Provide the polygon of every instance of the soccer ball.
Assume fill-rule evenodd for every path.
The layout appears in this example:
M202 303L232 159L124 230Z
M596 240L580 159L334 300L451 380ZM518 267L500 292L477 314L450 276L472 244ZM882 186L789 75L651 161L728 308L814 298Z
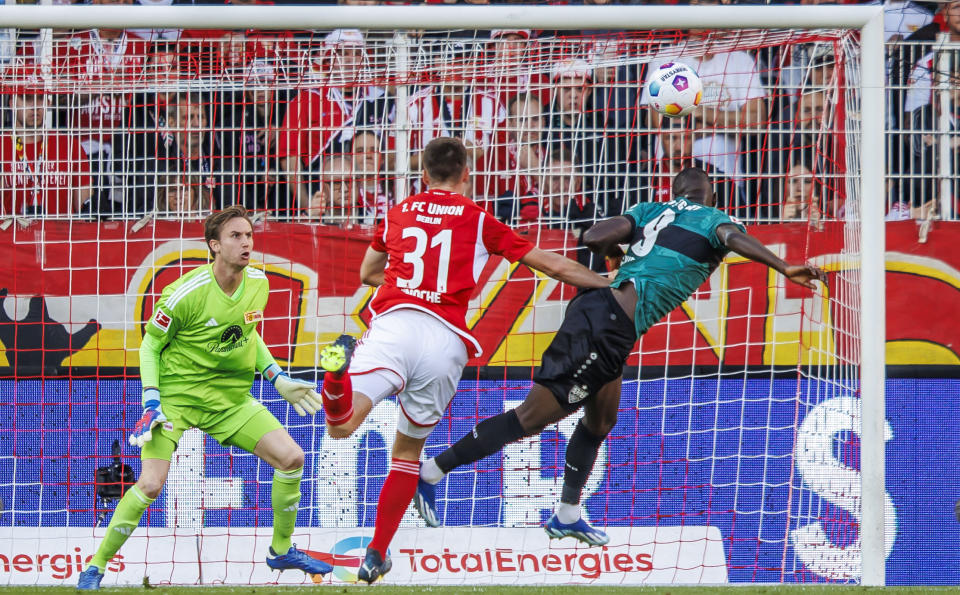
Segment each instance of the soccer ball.
M677 62L663 64L649 77L648 90L651 106L662 115L675 118L685 116L692 112L701 102L703 86L701 80L696 72L687 65Z

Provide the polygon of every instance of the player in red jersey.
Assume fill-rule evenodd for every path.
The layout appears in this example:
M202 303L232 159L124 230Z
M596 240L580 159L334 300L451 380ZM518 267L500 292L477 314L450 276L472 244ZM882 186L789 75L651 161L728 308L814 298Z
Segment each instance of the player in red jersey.
M378 288L370 306L374 319L360 342L345 334L321 352L321 365L326 371L322 395L329 436L344 439L357 429L374 406L389 395L397 394L400 408L390 470L379 496L374 535L357 576L370 584L392 568L386 551L415 492L419 473L419 460L425 441L451 401L469 354L480 355L481 347L466 326L465 318L469 301L489 255L498 254L512 262L518 261L563 282L582 287L607 287L609 280L564 257L538 249L462 194L470 184L466 150L460 139L445 137L428 142L423 154L424 177L430 190L408 198L388 212L361 264L361 280Z

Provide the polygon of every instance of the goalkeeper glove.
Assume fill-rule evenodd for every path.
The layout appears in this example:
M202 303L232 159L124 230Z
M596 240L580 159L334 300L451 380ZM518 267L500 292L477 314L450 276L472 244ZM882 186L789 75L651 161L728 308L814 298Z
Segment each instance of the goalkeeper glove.
M291 378L282 371L278 364L273 363L264 370L263 375L273 384L277 391L286 401L292 405L299 416L314 415L322 406L322 401L316 390L315 383Z
M129 438L129 442L131 446L142 447L152 439L152 430L154 426L164 423L167 419L161 409L159 397L160 397L159 390L155 388L147 388L143 390L144 407L144 411L142 416L138 422Z

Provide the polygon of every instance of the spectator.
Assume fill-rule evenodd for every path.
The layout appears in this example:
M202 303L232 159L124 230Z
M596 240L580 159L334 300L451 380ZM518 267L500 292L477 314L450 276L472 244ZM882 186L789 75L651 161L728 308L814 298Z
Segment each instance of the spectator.
M827 96L827 90L814 88L808 90L801 95L796 110L795 122L798 129L808 131L816 131L829 124L827 117L829 114Z
M841 183L837 174L845 170L841 139L837 131L837 111L833 101L834 87L804 88L790 109L789 115L784 118L785 132L768 134L762 156L761 170L767 180L760 185L758 210L744 214L744 218L758 216L762 218L774 217L787 201L786 187L781 181L797 166L793 162L798 154L804 155L803 165L812 171L816 171L821 185L831 188L830 194L843 195L835 185ZM833 217L836 213L825 210L827 205L822 205L821 213Z
M153 190L161 179L171 175L190 176L197 186L209 193L211 208L220 209L227 205L234 195L232 171L227 169L219 139L210 129L208 112L210 101L201 94L194 92L179 92L169 105L167 116L168 127L157 134L146 133L144 142L132 146L131 154L122 160L130 185L128 197L131 212L148 212L156 209Z
M511 97L519 93L536 93L543 104L550 102L550 86L543 75L535 70L542 61L538 48L532 47L530 42L534 35L530 29L495 29L490 32L490 54L488 63L482 75L482 86L485 92L490 94L501 104L506 104Z
M359 125L380 130L389 119L391 106L384 89L371 84L371 75L366 54L363 34L358 30L335 30L325 38L322 55L311 64L316 68L309 80L320 85L315 88L303 88L287 108L278 142L278 156L282 162L288 185L298 204L306 204L309 195L306 187L301 184L301 174L307 170L320 168L324 156L342 152L344 145L352 139L354 129Z
M619 212L619 196L610 197L610 205L604 194L605 186L603 178L606 172L605 138L596 113L590 106L592 75L589 65L581 59L565 59L554 64L551 70L551 81L553 94L546 143L551 154L558 151L566 158L582 167L585 177L584 192L594 197L600 213Z
M788 92L782 98L788 100L788 105L792 105L803 91L807 89L821 89L833 85L836 68L836 59L834 46L832 42L815 42L806 44L791 44L782 55L784 62L780 64L778 87ZM787 112L787 105L780 111ZM847 84L852 84L848 79Z
M815 162L810 151L796 151L791 158L785 181L786 188L783 194L784 198L781 209L781 219L786 220L808 220L813 224L817 224L821 220L820 198L816 191L818 187L814 177Z
M539 203L536 177L544 160L544 108L537 95L530 93L521 93L511 98L508 104L506 120L496 136L497 140L491 148L488 158L487 177L475 176L475 182L483 181L484 188L475 190L476 196L496 197L492 209L495 215L505 223L519 218L524 219L539 218Z
M938 87L940 81L934 77L940 67L940 58L941 52L931 51L922 58L914 67L910 75L909 84L903 107L903 112L912 112L931 103L932 98ZM960 43L960 0L955 0L944 4L942 9L945 27L950 43ZM957 50L950 50L949 60L952 68L947 72L954 72L952 65L958 62ZM948 85L955 86L957 81L947 81Z
M544 170L541 198L541 220L550 227L567 229L573 234L577 241L576 255L578 262L598 272L605 272L605 263L594 255L583 245L582 238L583 232L595 223L597 216L594 202L583 191L583 172L565 153L557 151L550 155Z
M43 85L34 74L17 73L13 75L20 83L7 89L12 125L0 136L0 164L2 168L2 201L0 205L0 216L21 215L32 216L55 215L78 215L92 193L89 165L76 137L45 128L45 117L48 106Z
M696 143L692 117L688 116L684 118L661 119L662 127L654 142L654 150L655 158L652 165L650 178L651 182L649 200L657 202L669 201L672 197L671 185L673 177L686 167L699 167L709 174L714 181L713 186L717 208L728 210L736 206L740 189L736 181L726 172L696 156Z
M718 44L703 30L691 30L688 39L681 44L679 57L657 57L648 66L648 77L660 66L670 61L682 62L697 71L703 84L702 106L693 112L694 129L707 129L696 137L693 148L693 156L721 171L742 181L744 166L741 154L756 155L762 153L766 134L742 134L749 129L755 129L767 120L766 92L762 86L758 67L754 58L746 51L714 52L710 49ZM685 50L695 44L699 47L706 43L706 52L702 56L686 55ZM742 205L741 214L757 217L755 206ZM654 128L658 128L660 117L655 111L649 110ZM646 105L649 101L648 88L644 86L640 104ZM758 164L752 163L751 171L757 171ZM743 137L743 148L737 136ZM711 133L706 130L719 130Z
M255 60L248 65L243 80L243 91L225 92L223 101L218 102L219 128L229 163L224 165L226 170L236 172L240 181L239 194L233 201L253 210L267 209L279 214L293 214L284 180L279 175L281 168L277 155L277 144L290 92L276 84L279 77L272 62L265 60Z
M552 227L570 229L578 239L582 232L594 223L595 211L593 202L583 194L583 174L569 157L558 151L551 154L543 171L543 181L540 185L541 189L541 219Z
M592 108L596 111L595 119L603 131L606 148L606 193L613 198L635 195L643 184L638 170L639 164L649 160L649 140L651 135L626 133L642 127L643 113L638 109L643 80L642 67L633 61L623 59L625 53L639 48L621 39L602 38L594 44L591 54L595 81L591 95ZM623 200L616 200L609 216L620 214L618 206Z
M131 34L141 39L148 41L166 40L173 41L179 39L181 33L181 29L161 28L148 28L144 29L134 29L128 30ZM168 6L173 4L173 0L136 0L136 4L148 6Z
M409 146L411 151L410 170L416 172L420 170L420 156L424 147L434 138L447 136L461 138L468 152L468 164L478 181L491 170L488 159L496 132L506 119L506 110L497 100L495 96L472 86L476 69L476 55L473 46L457 41L445 43L437 57L439 61L436 68L437 84L424 86L410 97L407 109L408 119L411 129ZM473 198L479 202L485 198L486 194L478 194ZM483 190L482 186L477 186L476 190Z
M912 120L910 127L913 132L906 138L904 163L895 164L892 172L897 180L907 180L899 186L900 194L895 197L893 210L900 213L899 218L908 218L926 219L934 217L945 202L953 212L957 212L957 202L960 197L960 86L956 82L960 77L960 64L953 63L953 73L948 75L953 82L950 86L946 103L946 118L940 118L944 114L941 100L925 104L910 115ZM941 173L942 159L948 159L949 176L944 178Z
M524 93L513 96L507 104L506 129L508 139L516 144L531 145L541 145L544 139L545 109L538 95L533 93Z
M125 209L133 209L132 213L143 213L147 211L147 202L144 188L137 186L134 176L137 172L133 165L137 158L155 154L157 137L165 145L173 143L174 139L168 118L176 97L176 88L188 83L188 76L184 71L176 44L162 41L154 43L147 57L144 76L148 88L158 91L146 90L133 94L127 106L124 121L129 123L128 133L119 136L117 146L112 148L113 170L110 187L111 196L123 202Z
M335 155L324 159L322 171L310 185L311 197L307 211L307 219L330 225L339 225L343 227L349 227L358 222L358 217L356 185L351 174L351 162L349 158L342 155Z
M238 30L216 29L184 29L180 35L181 49L191 64L191 70L202 76L221 76L225 74L242 74L253 60L265 60L278 64L284 62L291 52L294 33L290 31L262 31L255 29ZM275 2L268 0L225 0L219 4L246 5L271 5Z
M127 124L124 119L131 96L127 93L112 91L127 88L141 75L148 53L149 43L122 30L105 28L75 32L67 42L54 45L53 68L59 79L74 84L76 92L66 97L64 103L63 126L80 133L81 145L91 161L91 171L95 188L103 188L107 191L94 198L93 209L103 214L122 213L122 197L113 196L109 190L112 186L113 145L123 135ZM133 0L94 0L94 4L131 4Z
M887 117L889 130L898 131L909 126L912 122L909 113L913 110L906 107L909 94L911 102L924 102L924 94L921 88L912 89L915 85L914 79L926 78L929 87L929 68L933 66L933 44L941 32L946 31L956 41L960 28L955 15L951 16L951 6L960 4L957 0L947 1L939 4L936 18L904 37L905 43L890 46L888 56L888 77L891 88L888 92L889 107ZM903 148L901 142L889 143L891 151L890 157L895 160L901 158L899 151ZM898 135L890 134L887 140L901 140Z
M194 180L189 177L183 178L177 175L158 177L154 202L158 216L162 218L181 219L199 219L205 216L210 210L209 192L200 180Z
M884 4L885 38L887 42L899 41L908 37L918 30L933 22L933 14L923 6L910 0L886 0Z
M375 132L360 130L353 137L348 154L351 159L351 170L353 174L356 188L358 215L358 223L365 225L372 225L384 218L387 212L393 205L392 193L382 175L381 140Z

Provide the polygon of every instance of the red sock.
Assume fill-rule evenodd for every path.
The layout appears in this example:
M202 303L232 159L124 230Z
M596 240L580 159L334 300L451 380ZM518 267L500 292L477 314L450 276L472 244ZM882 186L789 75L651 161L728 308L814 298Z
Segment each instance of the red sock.
M328 371L324 376L321 395L327 423L334 426L342 424L348 421L353 413L352 385L349 373L335 374Z
M393 458L391 462L391 468L380 493L378 502L374 536L368 547L378 551L385 559L387 550L415 493L419 475L419 462Z

